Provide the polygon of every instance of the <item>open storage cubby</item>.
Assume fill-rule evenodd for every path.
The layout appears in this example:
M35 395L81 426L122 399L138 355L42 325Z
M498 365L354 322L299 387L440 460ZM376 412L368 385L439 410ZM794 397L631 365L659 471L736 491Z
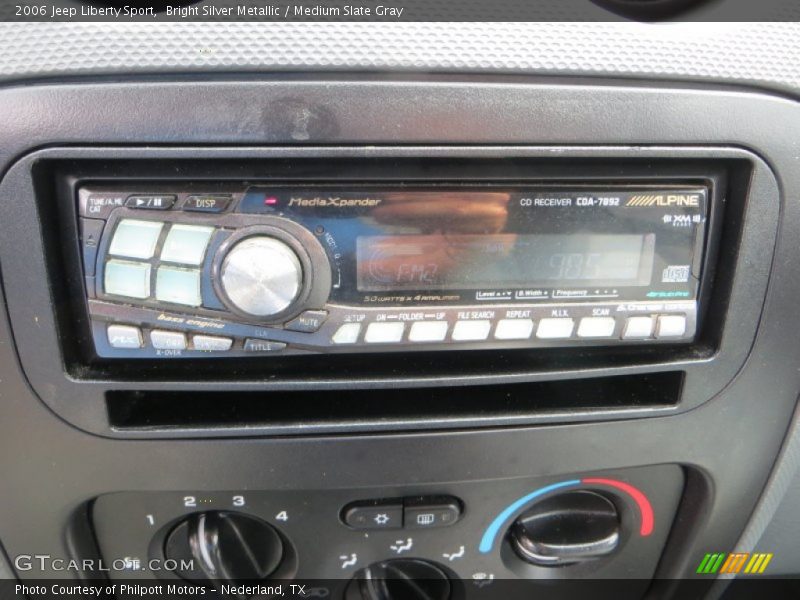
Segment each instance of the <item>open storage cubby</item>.
M544 412L561 412L674 406L678 401L684 374L680 371L650 374L494 385L475 385L444 387L251 392L115 391L105 393L110 425L116 429L183 428L234 426L284 426L318 424L367 424L372 421L401 422L412 428L415 422L424 422L427 428L443 419L463 418L491 420L498 417L519 417Z

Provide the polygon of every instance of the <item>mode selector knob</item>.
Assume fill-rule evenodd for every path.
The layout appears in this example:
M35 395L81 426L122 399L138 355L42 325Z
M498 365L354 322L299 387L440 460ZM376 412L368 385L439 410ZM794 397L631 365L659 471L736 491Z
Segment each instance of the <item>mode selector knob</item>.
M236 309L248 315L263 318L274 316L284 312L296 301L303 287L303 269L299 258L294 250L286 243L278 239L264 235L255 235L242 239L229 249L222 262L219 275L219 282L228 302Z
M414 558L392 559L372 564L357 572L346 588L343 600L450 600L452 588L449 576L437 565L431 562Z
M165 558L177 561L179 565L189 565L189 568L180 568L176 573L185 579L198 582L256 580L265 579L277 569L281 562L284 552L283 542L279 535L269 524L254 517L240 513L224 511L211 511L191 515L174 527L167 536L164 547Z

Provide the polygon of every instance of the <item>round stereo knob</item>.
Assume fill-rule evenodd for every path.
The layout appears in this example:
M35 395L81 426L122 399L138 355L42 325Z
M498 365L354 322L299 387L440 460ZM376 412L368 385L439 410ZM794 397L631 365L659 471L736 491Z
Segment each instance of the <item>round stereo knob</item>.
M254 517L240 513L224 511L211 511L191 515L177 525L167 536L164 548L165 558L177 561L179 565L192 565L185 568L180 567L176 573L185 579L198 582L221 581L259 580L267 577L277 569L283 557L283 543L279 535L269 524Z
M451 596L451 582L446 573L435 564L424 560L411 558L407 559L392 559L372 564L356 573L345 590L344 600L448 600Z
M285 243L275 238L261 235L246 238L236 244L229 250L222 263L220 271L220 283L229 301L236 309L255 317L269 317L281 313L290 307L299 295L303 282L303 270L297 254Z
M535 504L518 518L512 526L510 532L511 545L520 557L527 562L540 566L558 566L595 560L613 553L618 547L620 540L620 517L614 504L602 494L586 490L580 490L559 494Z

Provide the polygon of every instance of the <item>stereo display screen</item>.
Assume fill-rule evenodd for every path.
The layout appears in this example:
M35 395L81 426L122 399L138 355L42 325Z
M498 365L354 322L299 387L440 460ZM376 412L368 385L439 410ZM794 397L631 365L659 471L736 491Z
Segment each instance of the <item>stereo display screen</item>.
M463 289L544 286L553 287L579 285L583 287L643 286L650 285L654 260L655 234L447 234L425 235L361 236L357 237L357 288L363 292L417 290Z

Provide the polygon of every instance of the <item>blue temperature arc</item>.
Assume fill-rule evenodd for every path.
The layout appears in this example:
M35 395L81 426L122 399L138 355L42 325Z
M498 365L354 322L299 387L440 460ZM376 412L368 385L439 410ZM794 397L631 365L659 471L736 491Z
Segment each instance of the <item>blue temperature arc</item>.
M496 517L485 531L480 543L479 548L480 553L486 554L491 551L498 533L507 521L519 510L532 501L539 497L558 489L580 485L581 480L573 480L563 481L540 488L520 498L508 506Z

